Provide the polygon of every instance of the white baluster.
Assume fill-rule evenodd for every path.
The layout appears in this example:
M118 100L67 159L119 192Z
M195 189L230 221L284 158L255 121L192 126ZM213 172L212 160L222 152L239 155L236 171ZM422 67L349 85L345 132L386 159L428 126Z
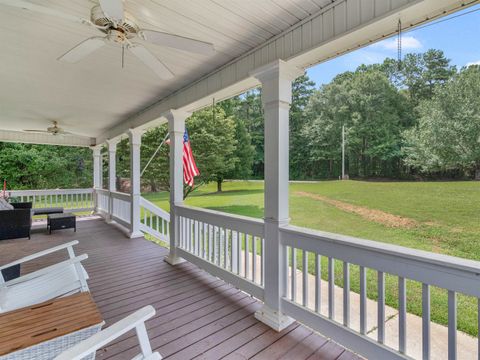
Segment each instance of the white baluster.
M343 322L344 326L349 327L350 325L350 268L349 263L344 261L343 264L343 283L344 281L343 288Z

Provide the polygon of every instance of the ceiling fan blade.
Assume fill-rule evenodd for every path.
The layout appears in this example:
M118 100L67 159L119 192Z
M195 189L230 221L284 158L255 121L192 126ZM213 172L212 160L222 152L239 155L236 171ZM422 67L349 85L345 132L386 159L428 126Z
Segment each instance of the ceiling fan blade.
M23 129L22 131L27 132L42 133L49 133L49 131L45 130L28 129Z
M151 30L141 30L139 34L145 40L158 45L165 46L199 54L208 55L215 53L215 49L213 44L181 36L157 31Z
M71 63L75 63L79 61L87 56L96 50L105 45L104 38L100 37L93 37L85 40L58 58L57 60L66 62Z
M170 79L174 77L174 74L170 71L166 65L165 65L159 60L148 50L142 45L138 44L133 44L127 47L132 53L148 67L156 73L160 78L165 79Z
M86 138L89 136L81 135L67 131L63 130L60 130L62 131L56 133L56 135L71 136Z
M102 10L106 17L107 17L115 22L119 23L123 22L124 17L124 13L123 0L99 0L100 6Z
M62 19L79 23L93 25L89 20L66 13L58 10L35 4L28 1L22 0L0 0L0 5L6 5L18 8L23 9L29 10L34 12L57 17Z
M86 138L89 136L81 135L67 131L63 130L62 131L58 133L58 134L66 136L72 136Z

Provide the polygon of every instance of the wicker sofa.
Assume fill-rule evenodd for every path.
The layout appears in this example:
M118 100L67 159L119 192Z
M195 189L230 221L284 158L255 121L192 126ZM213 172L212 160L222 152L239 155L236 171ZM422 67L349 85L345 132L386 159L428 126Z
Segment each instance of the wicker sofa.
M31 213L32 203L12 203L13 209L5 210L0 210L0 240L23 238L30 238L30 234L32 222L32 211Z

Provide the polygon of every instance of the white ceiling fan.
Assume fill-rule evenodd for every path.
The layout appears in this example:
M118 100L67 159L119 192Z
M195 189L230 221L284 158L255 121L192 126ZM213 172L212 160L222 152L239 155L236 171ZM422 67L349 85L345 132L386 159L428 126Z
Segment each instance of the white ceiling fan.
M207 55L215 52L213 44L181 36L153 30L142 29L136 24L136 20L124 9L123 0L99 0L99 4L91 8L90 20L79 17L54 9L32 3L26 0L0 0L0 4L11 6L57 17L67 20L80 23L97 28L103 36L90 37L74 47L58 58L58 60L71 63L76 63L103 46L108 42L116 43L127 49L162 79L171 79L174 75L165 64L160 61L146 48L141 44L132 41L135 39L145 40L151 43L195 53Z
M71 135L80 136L67 131L58 126L58 122L55 120L52 121L52 126L48 127L47 128L46 130L32 129L26 129L22 130L25 132L40 133L45 133L55 135L53 136L60 135Z

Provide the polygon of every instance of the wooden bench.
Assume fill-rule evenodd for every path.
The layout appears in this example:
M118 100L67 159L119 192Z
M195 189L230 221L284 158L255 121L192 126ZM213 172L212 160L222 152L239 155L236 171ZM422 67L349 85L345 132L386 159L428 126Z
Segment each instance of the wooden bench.
M64 209L61 207L54 207L50 208L34 208L32 209L33 215L43 215L56 214L60 214L64 212Z

